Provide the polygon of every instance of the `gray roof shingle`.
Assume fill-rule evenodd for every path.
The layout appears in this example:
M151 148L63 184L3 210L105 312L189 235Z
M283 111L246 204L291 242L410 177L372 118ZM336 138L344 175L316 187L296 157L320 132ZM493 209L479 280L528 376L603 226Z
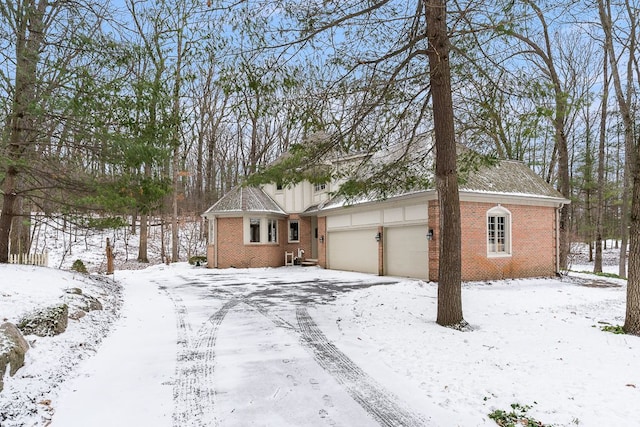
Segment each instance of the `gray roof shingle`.
M258 187L250 187L236 186L208 209L205 213L214 213L221 214L225 213L254 212L260 212L287 215L274 200Z
M507 160L500 160L492 165L482 165L477 170L469 172L464 183L460 184L459 191L463 192L518 196L528 198L549 198L566 203L566 199L550 184L545 181L521 161ZM344 196L338 195L320 206L318 210L347 206L352 206L364 203L373 202L381 199L364 195L353 200L347 201ZM414 194L418 194L435 190L435 184L433 188L406 192L400 192L389 194L388 199Z
M510 160L502 160L491 166L484 166L474 173L470 173L465 183L460 185L460 191L495 193L555 198L563 199L563 196L551 185L544 180L522 162Z

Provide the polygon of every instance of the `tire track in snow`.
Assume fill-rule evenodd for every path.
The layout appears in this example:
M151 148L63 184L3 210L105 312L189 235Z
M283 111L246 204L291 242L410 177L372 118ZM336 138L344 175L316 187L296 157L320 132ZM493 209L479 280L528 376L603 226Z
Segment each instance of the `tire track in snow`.
M398 398L388 391L360 368L333 344L327 338L314 322L305 307L299 307L296 311L296 316L303 344L310 348L317 363L345 387L350 396L382 426L395 427L401 426L406 427L418 427L427 425L423 418L409 410L402 407L398 404Z
M177 330L177 353L176 376L174 387L174 404L173 425L177 427L188 426L199 426L206 427L219 425L215 416L215 391L213 385L213 377L215 369L215 344L219 327L229 310L240 302L236 299L228 301L207 320L194 336L190 325L187 321L187 309L181 297L168 291L166 287L160 286L174 304L176 316Z
M211 316L198 332L198 338L194 347L195 351L200 357L198 361L198 370L196 373L201 382L202 397L205 401L209 409L210 415L209 425L217 425L217 421L215 417L215 390L214 386L215 360L215 345L219 328L227 313L238 304L240 300L235 299L226 302L218 311Z

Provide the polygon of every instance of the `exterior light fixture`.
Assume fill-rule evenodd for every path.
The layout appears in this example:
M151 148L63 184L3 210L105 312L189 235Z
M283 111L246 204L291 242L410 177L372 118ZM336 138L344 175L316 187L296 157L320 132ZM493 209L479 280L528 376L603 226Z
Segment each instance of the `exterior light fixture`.
M382 238L382 233L380 232L378 232L375 237L375 240L378 242L380 242Z
M426 236L428 240L432 240L433 238L433 233L434 235L433 229L429 229L427 234Z
M321 235L319 238L320 243L324 243L324 235Z

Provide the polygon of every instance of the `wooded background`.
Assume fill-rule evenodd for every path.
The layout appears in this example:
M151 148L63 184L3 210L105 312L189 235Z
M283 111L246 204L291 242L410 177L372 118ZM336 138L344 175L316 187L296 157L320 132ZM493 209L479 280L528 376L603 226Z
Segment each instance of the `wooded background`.
M29 253L31 223L37 216L57 214L89 226L105 226L96 219L87 220L89 214L136 219L143 237L149 225L165 224L172 237L167 257L179 260L177 223L194 219L223 194L309 136L320 131L330 136L331 148L349 152L374 151L429 135L433 128L426 33L423 1L215 1L177 0L98 2L85 1L7 0L0 3L0 165L1 198L0 233L0 262L6 262L8 253ZM625 261L638 137L635 112L640 78L637 47L639 1L471 1L448 2L456 141L489 156L523 161L572 201L561 217L570 242L615 239ZM400 163L391 173L407 175L410 165ZM387 174L376 179L400 185ZM142 248L138 259L148 261Z

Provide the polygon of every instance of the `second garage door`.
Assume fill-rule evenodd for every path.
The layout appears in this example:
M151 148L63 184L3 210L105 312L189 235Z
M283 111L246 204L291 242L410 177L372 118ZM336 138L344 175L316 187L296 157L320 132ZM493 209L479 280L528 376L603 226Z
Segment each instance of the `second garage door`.
M428 228L425 223L424 225L407 226L388 228L384 229L384 246L385 258L384 265L385 275L416 278L428 280L428 241L426 237Z
M373 228L339 231L330 231L328 234L328 265L329 269L363 272L365 273L378 274L378 244L375 239L377 229Z

